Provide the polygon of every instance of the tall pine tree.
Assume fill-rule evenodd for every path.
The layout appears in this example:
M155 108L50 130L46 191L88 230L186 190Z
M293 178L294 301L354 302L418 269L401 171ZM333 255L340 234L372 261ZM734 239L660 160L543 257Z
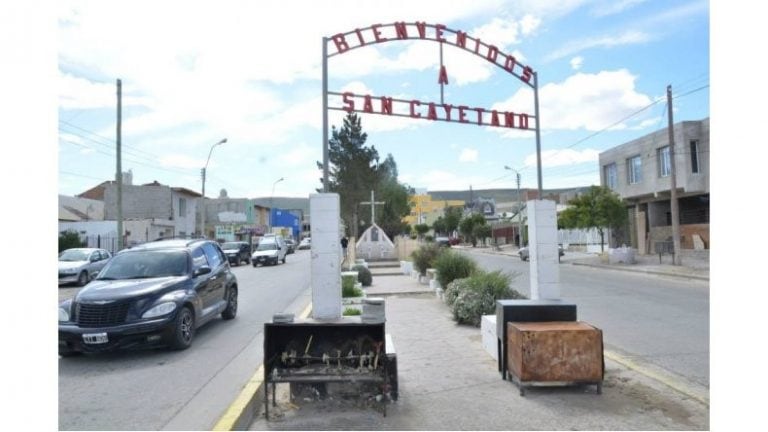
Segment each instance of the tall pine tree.
M338 193L340 197L341 216L347 228L347 235L358 235L371 224L368 207L359 205L362 201L370 201L370 191L374 191L376 201L385 201L384 207L378 206L376 210L376 222L391 238L404 230L401 218L409 213L408 196L408 188L397 183L397 165L390 154L380 165L378 152L374 146L366 147L367 134L363 132L360 119L356 113L349 113L344 119L340 130L333 126L329 143L329 161L328 192ZM318 161L317 166L322 170L322 163ZM361 226L360 221L366 221Z

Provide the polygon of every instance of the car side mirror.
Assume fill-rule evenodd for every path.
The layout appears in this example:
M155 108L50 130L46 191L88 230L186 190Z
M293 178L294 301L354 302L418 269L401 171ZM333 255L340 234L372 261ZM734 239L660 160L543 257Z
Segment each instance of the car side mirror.
M100 258L95 256L93 256L89 258L90 263L91 262L95 262L99 261Z
M211 273L212 269L208 266L202 266L197 269L194 272L193 276L196 277L210 273Z

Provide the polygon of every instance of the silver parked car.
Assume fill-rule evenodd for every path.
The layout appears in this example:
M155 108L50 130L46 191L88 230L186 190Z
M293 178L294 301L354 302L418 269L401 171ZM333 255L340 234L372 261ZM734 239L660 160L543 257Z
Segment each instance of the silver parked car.
M529 250L527 246L520 249L519 252L520 259L523 261L528 261L529 259ZM564 251L562 245L558 245L559 257L565 256L564 255Z
M113 256L106 249L90 248L73 248L65 250L59 254L58 262L59 272L59 284L75 283L79 286L83 286L96 276Z

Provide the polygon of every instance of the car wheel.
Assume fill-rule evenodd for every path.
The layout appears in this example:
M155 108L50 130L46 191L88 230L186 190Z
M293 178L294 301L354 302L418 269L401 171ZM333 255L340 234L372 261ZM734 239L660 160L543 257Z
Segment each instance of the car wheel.
M238 295L237 288L233 287L230 290L229 299L228 297L226 309L223 311L221 315L223 319L228 320L235 318L237 311L237 307Z
M71 357L79 355L83 354L82 353L78 351L73 350L67 347L65 347L59 346L59 351L58 349L59 356L66 358L67 357Z
M254 261L252 264L254 268L257 267L257 263Z
M179 312L174 322L174 330L169 343L170 347L175 350L183 350L191 346L195 332L195 327L194 316L189 307L183 307Z
M82 286L86 285L89 281L89 277L87 271L83 271L79 274L78 278L77 283L78 286Z

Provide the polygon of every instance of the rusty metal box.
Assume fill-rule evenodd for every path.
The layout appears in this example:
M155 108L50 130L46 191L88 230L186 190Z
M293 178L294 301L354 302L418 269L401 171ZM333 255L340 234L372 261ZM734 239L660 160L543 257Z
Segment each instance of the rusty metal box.
M512 379L520 388L520 392L523 396L525 387L546 385L595 384L600 394L604 372L603 343L601 330L589 324L582 322L508 322L507 327L507 367Z

